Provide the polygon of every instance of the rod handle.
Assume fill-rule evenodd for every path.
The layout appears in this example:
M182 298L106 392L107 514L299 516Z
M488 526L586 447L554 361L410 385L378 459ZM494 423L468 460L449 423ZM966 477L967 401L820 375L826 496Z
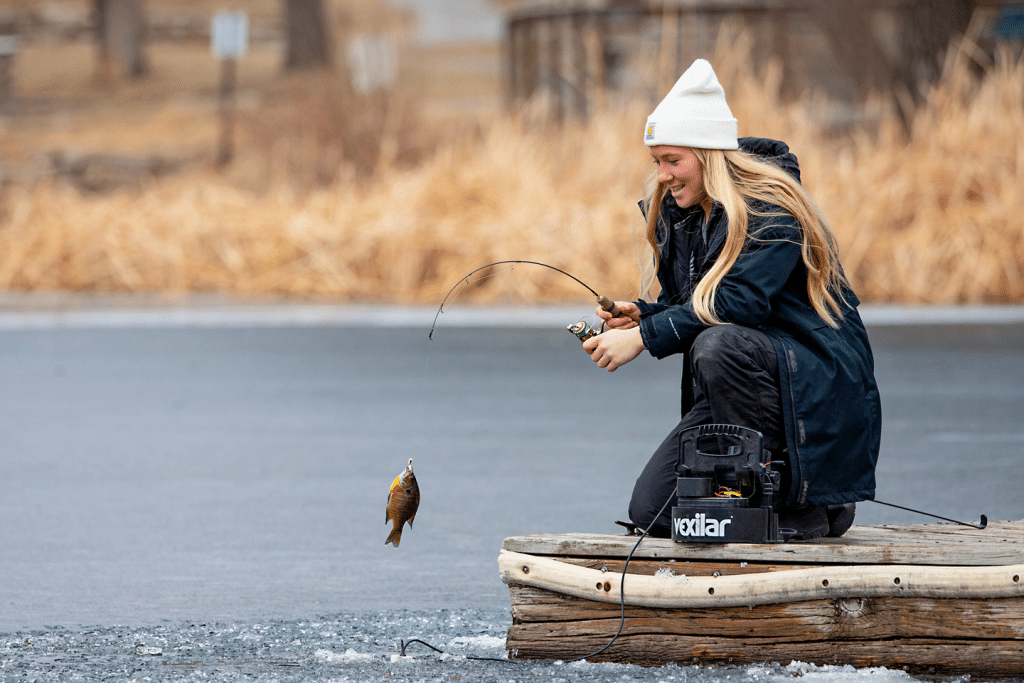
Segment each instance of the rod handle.
M628 315L622 312L611 299L603 295L599 295L597 299L598 303L601 307L601 308L610 313L614 317L629 317L638 323L640 321L632 315Z

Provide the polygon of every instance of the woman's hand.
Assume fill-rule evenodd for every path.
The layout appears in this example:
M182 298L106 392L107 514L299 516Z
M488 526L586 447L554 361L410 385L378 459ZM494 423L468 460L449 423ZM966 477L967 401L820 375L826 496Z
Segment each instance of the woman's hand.
M605 368L610 372L624 365L634 359L646 348L642 339L639 328L634 321L633 327L626 329L612 329L591 338L583 344L584 350L588 352L599 367Z
M596 310L596 314L604 321L606 327L610 329L629 329L637 326L640 313L638 306L631 302L624 302L618 301L614 303L621 313L620 317L613 317L611 313L599 306Z

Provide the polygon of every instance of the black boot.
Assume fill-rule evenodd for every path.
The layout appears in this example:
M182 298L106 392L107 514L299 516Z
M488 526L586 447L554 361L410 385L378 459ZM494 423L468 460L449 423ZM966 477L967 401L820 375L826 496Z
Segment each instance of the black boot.
M855 516L855 503L848 503L846 504L829 506L827 512L829 526L828 537L840 537L851 527Z

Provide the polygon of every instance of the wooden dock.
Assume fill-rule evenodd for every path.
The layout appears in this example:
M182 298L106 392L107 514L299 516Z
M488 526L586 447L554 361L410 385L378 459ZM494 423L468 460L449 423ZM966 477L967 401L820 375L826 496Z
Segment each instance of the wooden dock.
M626 618L622 633L612 646L590 660L655 665L667 663L734 664L801 661L810 663L899 668L915 674L970 675L975 678L1021 676L1024 670L1024 521L992 522L983 531L948 523L898 526L854 526L841 538L777 544L685 544L645 538L632 556L624 584ZM505 538L498 567L510 590L513 622L506 638L511 657L565 659L587 655L605 646L618 630L620 618L620 582L623 565L638 538L624 535L552 534Z

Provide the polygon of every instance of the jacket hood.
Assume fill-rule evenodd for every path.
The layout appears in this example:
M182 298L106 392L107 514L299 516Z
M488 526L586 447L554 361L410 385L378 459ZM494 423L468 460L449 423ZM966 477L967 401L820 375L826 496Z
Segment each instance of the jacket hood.
M797 158L789 149L788 145L783 142L768 138L747 137L738 139L741 150L770 162L780 167L800 182L800 171Z

